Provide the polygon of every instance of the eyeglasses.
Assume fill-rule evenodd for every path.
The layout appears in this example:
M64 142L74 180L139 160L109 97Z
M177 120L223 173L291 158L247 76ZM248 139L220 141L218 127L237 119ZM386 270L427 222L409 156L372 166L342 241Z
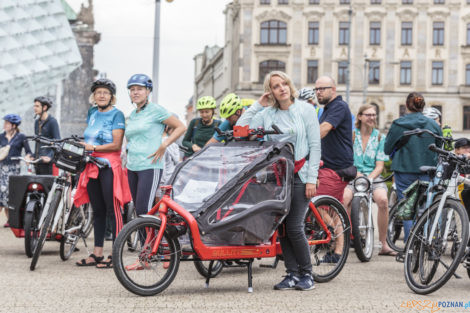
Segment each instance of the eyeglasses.
M329 87L319 87L314 89L314 92L322 92L326 90L327 89L333 88L331 86Z
M98 92L95 92L95 95L100 96L107 96L111 95L111 93L106 91L102 91Z
M369 118L374 118L378 115L374 114L360 114Z

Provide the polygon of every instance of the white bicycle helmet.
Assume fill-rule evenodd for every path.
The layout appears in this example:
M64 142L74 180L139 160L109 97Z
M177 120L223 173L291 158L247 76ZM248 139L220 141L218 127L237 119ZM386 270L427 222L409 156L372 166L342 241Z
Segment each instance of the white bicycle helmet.
M306 101L311 99L315 99L315 94L313 90L313 89L305 87L299 90L299 94L298 99L301 100Z
M433 107L427 107L423 109L423 115L431 119L436 120L434 119L438 119L441 117L441 113L437 108Z

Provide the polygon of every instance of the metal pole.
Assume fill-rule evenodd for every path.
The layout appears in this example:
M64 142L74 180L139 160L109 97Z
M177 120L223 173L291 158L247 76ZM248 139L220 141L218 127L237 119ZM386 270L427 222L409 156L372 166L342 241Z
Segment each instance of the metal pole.
M159 71L159 56L160 34L160 0L155 0L155 15L154 38L153 62L153 71L152 75L153 85L152 101L155 103L158 103L158 89L159 83L158 79Z
M349 106L350 102L350 75L351 55L351 45L352 17L352 8L351 5L348 11L349 19L348 44L348 59L347 63L346 84L346 102Z

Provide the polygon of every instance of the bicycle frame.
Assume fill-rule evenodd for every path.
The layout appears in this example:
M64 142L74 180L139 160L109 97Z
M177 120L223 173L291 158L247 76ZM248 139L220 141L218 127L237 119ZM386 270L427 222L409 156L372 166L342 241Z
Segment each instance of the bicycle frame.
M278 233L275 231L268 243L249 246L207 246L202 242L197 222L193 215L178 204L169 196L169 191L172 187L166 186L166 193L162 198L144 217L152 217L161 221L161 226L153 245L151 255L156 254L165 230L169 224L167 215L170 208L184 219L187 226L190 230L195 254L202 260L218 260L241 259L264 258L274 257L282 252L280 244L277 240ZM334 240L333 235L324 222L319 211L311 201L309 205L315 216L323 229L327 233L327 238L320 240L309 240L309 245L313 245L324 244ZM148 234L145 243L148 244L152 238L150 238L151 234Z
M426 239L428 244L431 244L435 233L441 218L442 211L447 198L454 196L459 184L466 180L460 176L458 170L454 170L454 171L445 191L442 195L441 199L439 200L439 204L438 209L436 213L436 218L433 220L429 237L426 233ZM446 238L449 232L451 220L452 212L454 211L450 210L447 217L446 222L445 230L444 231L443 238ZM447 246L447 241L444 241L444 246Z

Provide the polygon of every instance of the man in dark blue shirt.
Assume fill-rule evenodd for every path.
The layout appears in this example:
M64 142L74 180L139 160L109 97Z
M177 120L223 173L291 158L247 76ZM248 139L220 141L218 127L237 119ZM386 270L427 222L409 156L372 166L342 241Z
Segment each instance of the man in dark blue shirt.
M320 120L320 133L322 140L321 144L322 148L322 158L324 165L319 172L320 187L317 190L317 195L323 194L330 195L342 202L344 189L348 181L354 178L355 174L353 163L354 165L352 134L352 126L351 113L347 103L342 100L342 97L336 94L336 86L334 80L330 77L324 76L317 79L315 88L317 98L320 104L324 104L324 110Z
M319 170L318 177L319 182L316 195L329 195L337 199L342 203L344 190L352 176L356 175L354 165L352 134L352 124L351 113L347 103L342 100L342 97L337 95L335 82L331 77L323 76L316 81L315 88L316 96L319 103L324 105L323 113L319 119L320 127L321 144L323 167ZM326 254L321 262L332 263L336 263L340 260L345 238L339 237L337 240L334 253Z
M57 120L48 113L48 111L52 105L52 100L46 97L41 96L34 99L34 104L33 109L37 117L34 126L35 134L52 139L60 139L60 134ZM36 164L36 175L52 175L52 165L51 161L53 157L53 153L52 149L46 147L36 142L34 158L42 158L42 163Z

